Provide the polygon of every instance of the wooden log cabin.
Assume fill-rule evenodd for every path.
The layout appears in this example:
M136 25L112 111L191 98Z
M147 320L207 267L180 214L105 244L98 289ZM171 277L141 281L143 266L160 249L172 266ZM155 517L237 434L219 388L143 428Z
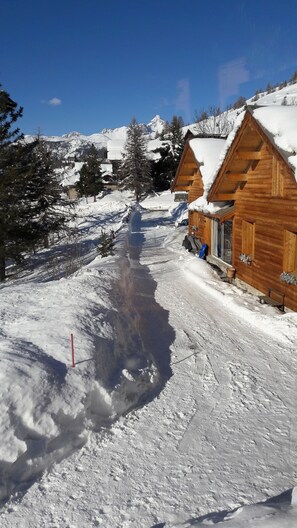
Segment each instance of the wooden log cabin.
M218 163L220 153L225 145L225 140L217 137L198 137L189 139L186 144L173 182L171 188L174 193L187 192L188 196L188 225L189 233L199 238L201 242L210 245L210 220L204 215L207 208L207 193L212 182L211 178ZM195 203L195 207L191 209L190 204ZM200 200L198 208L197 199Z
M220 155L219 165L213 174L211 187L202 193L201 185L202 179L197 168L188 180L181 164L194 162L187 145L176 176L175 185L187 187L189 200L189 228L198 227L197 234L209 247L208 259L223 268L232 264L236 271L236 280L239 285L248 284L266 296L271 292L274 299L282 299L285 306L297 312L297 145L297 106L275 106L248 109L229 137ZM203 205L201 196L207 196L207 206Z

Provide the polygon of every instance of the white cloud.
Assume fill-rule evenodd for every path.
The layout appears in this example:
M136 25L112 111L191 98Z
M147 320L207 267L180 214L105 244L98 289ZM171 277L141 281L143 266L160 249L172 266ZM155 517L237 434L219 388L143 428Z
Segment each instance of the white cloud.
M246 62L244 58L238 58L221 65L218 72L219 87L220 103L222 109L226 100L230 96L235 95L239 95L240 91L240 85L248 81L250 77L249 72L246 67Z
M58 106L62 104L62 100L56 97L53 98L48 101L48 103L49 105L54 106Z
M187 79L182 79L177 82L177 88L178 92L177 96L175 100L175 106L177 111L179 110L183 111L187 121L189 121L190 117L190 87L189 80Z

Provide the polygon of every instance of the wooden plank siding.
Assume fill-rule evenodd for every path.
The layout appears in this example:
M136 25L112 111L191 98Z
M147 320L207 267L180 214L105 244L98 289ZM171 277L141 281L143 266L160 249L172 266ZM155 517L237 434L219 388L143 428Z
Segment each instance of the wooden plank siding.
M189 234L194 234L198 238L199 238L203 245L205 242L209 246L211 242L211 235L210 237L211 229L211 224L209 218L205 217L203 213L195 211L189 211L189 217L188 215L189 223Z
M232 263L236 270L236 277L267 295L268 288L272 288L285 294L285 306L297 312L297 285L283 283L279 277L285 271L297 271L297 184L291 169L285 161L280 159L279 155L272 149L268 139L263 136L256 127L253 127L253 133L256 137L253 144L257 145L261 140L266 144L261 155L257 156L257 165L253 168L249 168L246 173L247 178L244 187L234 192L235 208L235 214L233 224L233 258ZM239 260L244 248L250 249L251 245L249 225L254 225L252 263L246 263ZM242 134L242 142L246 147L251 148L251 129ZM226 173L225 180L218 185L216 191L217 196L226 189ZM235 172L232 155L225 170ZM238 158L238 146L234 157ZM249 240L243 240L243 236L249 238ZM252 157L248 149L248 156Z
M297 185L292 168L283 153L275 146L273 137L268 135L248 110L229 148L208 194L208 202L226 202L233 206L232 249L232 264L236 269L236 277L267 295L268 289L272 288L283 293L285 306L297 312L297 285L283 282L280 275L285 272L297 274ZM184 190L188 192L188 204L203 196L203 183L200 166L187 142L172 187L173 191ZM210 252L212 245L212 223L215 216L195 211L189 211L189 234L193 233L208 245ZM218 218L221 222L227 220L227 216Z
M199 197L203 195L203 185L201 175L198 167L195 173L195 178L188 192L188 205ZM201 222L201 215L203 220L203 215L199 214L198 212L194 211L193 212L189 211L188 226L188 230L189 234L194 234L200 238L201 230L202 227Z
M183 190L188 192L188 204L192 203L193 201L202 196L204 191L202 178L198 164L190 147L188 142L185 146L183 154L174 180L171 189L174 191ZM188 230L189 234L194 234L202 240L204 233L205 220L203 214L189 211L188 218Z

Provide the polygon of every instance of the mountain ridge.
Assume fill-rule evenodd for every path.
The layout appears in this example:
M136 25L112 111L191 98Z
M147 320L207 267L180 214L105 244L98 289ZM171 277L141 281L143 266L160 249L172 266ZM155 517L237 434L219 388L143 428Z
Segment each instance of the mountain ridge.
M94 145L100 153L102 159L106 158L119 161L121 160L127 136L128 125L112 129L104 128L99 132L88 135L84 135L77 131L73 131L59 136L40 136L47 144L54 155L56 167L62 179L70 183L78 179L79 176L78 171L87 154L90 147ZM242 107L238 108L232 108L223 112L215 118L209 115L205 122L211 125L213 132L226 136L233 127L233 124L238 114L242 112L246 106L289 105L297 105L297 82L290 82L286 86L280 87L276 87L269 91L258 93L246 101ZM148 140L148 147L151 157L154 157L153 151L162 145L159 136L163 129L166 122L157 114L146 124L142 124L144 132ZM183 127L184 135L189 129L194 135L201 132L196 122ZM218 127L217 121L214 119L223 120L228 124L224 134L222 127ZM32 141L35 137L31 135L25 135L26 141Z

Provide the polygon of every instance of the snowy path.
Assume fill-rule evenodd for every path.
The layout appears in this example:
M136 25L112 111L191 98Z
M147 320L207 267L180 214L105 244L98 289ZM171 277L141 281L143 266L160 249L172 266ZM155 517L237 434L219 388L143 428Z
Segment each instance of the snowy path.
M140 262L140 255L144 241L144 237L141 231L141 214L135 210L130 221L129 228L122 231L118 238L118 258L115 265L119 268L117 280L112 283L112 288L108 295L113 307L104 317L112 329L112 335L108 340L104 337L98 340L95 354L97 378L107 391L112 393L113 408L116 416L120 416L132 409L150 401L161 391L168 378L172 375L170 364L170 346L174 340L175 334L169 323L169 312L156 302L155 295L157 284L150 273L149 268Z
M265 324L279 326L279 318L273 310L267 311L256 304L251 317L243 316L250 309L251 297L235 291L234 287L220 282L207 266L182 250L179 237L169 224L159 227L161 213L143 213L142 230L146 239L140 262L149 267L157 285L156 300L169 314L169 321L177 336L171 346L173 375L158 398L121 419L108 431L90 435L87 445L80 451L64 461L31 487L20 503L13 501L6 506L0 519L1 527L47 527L71 528L99 526L106 528L148 528L161 523L171 526L206 513L265 499L292 487L296 479L296 361L294 344L296 326L288 336L281 334L277 340L265 331ZM170 236L171 248L164 246L164 239ZM233 298L237 296L241 303L237 310Z

